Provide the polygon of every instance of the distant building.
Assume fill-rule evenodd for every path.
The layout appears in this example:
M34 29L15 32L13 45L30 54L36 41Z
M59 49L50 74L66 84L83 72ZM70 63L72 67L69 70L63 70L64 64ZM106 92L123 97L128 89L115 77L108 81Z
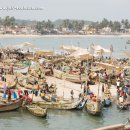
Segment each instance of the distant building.
M100 34L111 34L112 31L110 27L105 27L101 29Z
M125 25L123 23L120 28L120 32L125 33L126 32Z
M96 29L92 27L88 26L90 25L85 25L82 30L83 32L84 30L84 34L89 35L97 34L96 33Z

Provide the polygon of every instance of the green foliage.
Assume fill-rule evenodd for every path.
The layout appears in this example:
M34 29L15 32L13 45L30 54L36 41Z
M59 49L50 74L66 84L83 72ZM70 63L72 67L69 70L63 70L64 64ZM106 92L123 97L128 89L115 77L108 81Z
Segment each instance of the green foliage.
M101 22L96 22L91 24L90 27L92 27L98 30L99 29L101 29L105 27L110 27L111 28L113 32L119 32L122 25L123 27L124 25L124 29L126 29L130 28L130 23L128 19L124 20L120 21L122 22L116 21L110 21L104 18Z
M122 28L123 29L129 29L130 27L130 23L128 19L124 19L119 22L119 21L110 21L105 18L102 21L98 22L94 22L82 20L71 20L67 19L61 20L57 20L53 22L50 20L44 21L38 21L22 20L15 20L15 18L14 17L6 16L4 19L0 18L0 25L3 25L5 27L14 27L15 25L22 26L30 26L36 29L37 31L38 32L42 34L48 34L55 32L54 28L59 29L59 31L62 31L62 28L66 28L71 31L75 33L77 33L81 30L83 29L84 25L88 25L90 28L91 29L96 29L96 32L101 32L99 31L105 27L110 27L113 33L114 32L120 32Z
M50 31L54 29L54 25L52 21L48 20L48 21L37 22L36 27L37 31L41 33L42 34L46 33L46 30L49 30Z
M14 27L15 25L15 18L14 17L6 16L3 22L3 25L6 27Z
M63 20L63 22L60 26L64 28L68 28L69 30L76 31L80 31L83 27L85 24L86 23L82 20L80 21L76 20L72 20L66 19L67 20Z

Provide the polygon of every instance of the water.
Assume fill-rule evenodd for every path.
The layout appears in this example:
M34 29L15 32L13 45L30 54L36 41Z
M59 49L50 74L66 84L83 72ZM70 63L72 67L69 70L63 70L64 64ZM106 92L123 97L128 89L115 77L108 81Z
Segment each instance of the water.
M84 111L66 111L50 110L48 111L48 115L46 119L36 117L30 114L27 110L23 110L21 109L16 111L10 112L0 113L0 130L74 130L72 129L79 130L91 130L94 128L102 127L103 126L110 125L118 123L122 123L126 121L129 116L129 111L121 111L117 110L116 106L114 104L112 107L103 110L103 116L101 117L96 117L89 115ZM112 44L114 48L114 52L113 54L114 56L119 58L124 57L123 51L125 50L125 46L126 46L128 51L130 51L130 45L126 45L126 41L130 39L130 38L126 37L112 36L108 37L76 37L72 38L70 37L66 38L60 37L51 37L53 38L45 37L24 38L18 38L7 37L9 38L2 37L0 38L0 42L2 46L11 45L24 42L29 42L33 43L38 47L40 48L52 50L53 49L57 50L61 44L68 45L80 45L80 47L87 48L91 43L98 44L106 48L110 48L111 43Z
M46 118L42 118L36 117L32 115L26 110L20 109L16 111L1 113L0 120L0 130L24 130L22 129L27 130L74 130L72 129L79 130L91 130L94 128L103 127L101 126L111 125L117 123L124 123L128 120L125 119L130 115L129 111L120 111L115 107L117 106L113 106L109 108L104 108L102 117L95 117L87 114L85 110L83 111L78 111L52 110L48 110L48 115Z
M73 45L78 46L78 45L83 48L88 48L90 44L94 43L94 44L98 45L98 44L104 47L109 49L111 44L112 44L114 49L113 56L117 58L117 57L120 58L125 57L124 53L124 50L126 50L130 51L130 45L127 45L126 42L130 39L129 37L113 36L104 37L100 36L96 37L88 36L84 37L30 37L32 38L28 37L25 38L21 37L22 38L18 37L14 38L10 37L0 37L0 42L2 46L11 45L19 43L28 42L34 43L37 47L45 49L54 50L58 50L59 48L62 44L67 45ZM124 48L126 47L127 49Z

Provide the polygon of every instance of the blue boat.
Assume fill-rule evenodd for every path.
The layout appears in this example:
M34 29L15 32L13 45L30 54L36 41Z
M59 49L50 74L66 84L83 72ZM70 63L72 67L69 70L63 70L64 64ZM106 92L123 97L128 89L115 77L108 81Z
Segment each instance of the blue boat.
M112 105L112 101L109 99L104 99L102 102L103 107L110 107Z
M84 100L80 102L76 108L76 110L82 110L83 109L85 105L87 100Z

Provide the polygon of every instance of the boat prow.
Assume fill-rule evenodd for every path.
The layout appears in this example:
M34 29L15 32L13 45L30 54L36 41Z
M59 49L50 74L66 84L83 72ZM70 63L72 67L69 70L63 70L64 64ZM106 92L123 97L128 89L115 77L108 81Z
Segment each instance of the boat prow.
M100 116L102 112L102 106L100 102L101 101L97 101L95 102L91 100L87 100L86 107L87 112L92 115L96 116Z
M26 106L29 112L33 114L34 116L41 117L46 117L47 115L47 109L45 107L44 109L36 105L30 105Z

